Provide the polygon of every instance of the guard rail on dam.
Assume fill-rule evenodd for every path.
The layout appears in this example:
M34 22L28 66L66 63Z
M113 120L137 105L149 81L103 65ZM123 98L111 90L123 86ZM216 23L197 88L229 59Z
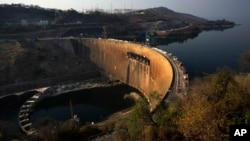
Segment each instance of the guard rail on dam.
M151 107L151 110L155 109L156 105L164 98L168 91L171 85L173 78L173 70L171 65L169 61L163 56L158 52L141 44L137 44L125 41L116 40L112 39L107 40L101 39L97 39L83 38L78 40L81 42L83 48L84 56L89 58L93 62L100 68L109 76L138 89L144 94L150 103ZM151 93L155 91L160 95L155 96Z

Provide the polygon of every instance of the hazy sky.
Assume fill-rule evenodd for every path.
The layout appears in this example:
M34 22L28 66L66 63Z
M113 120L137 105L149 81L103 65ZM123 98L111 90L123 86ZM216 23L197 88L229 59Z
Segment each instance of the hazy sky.
M1 0L0 3L4 4L5 3L9 4L14 3L23 3L28 5L32 4L47 8L55 8L65 10L72 8L76 10L81 11L84 9L99 8L104 9L129 8L138 9L142 9L162 6L166 7L175 11L180 12L187 13L206 18L226 18L243 16L250 19L249 12L250 14L250 0Z

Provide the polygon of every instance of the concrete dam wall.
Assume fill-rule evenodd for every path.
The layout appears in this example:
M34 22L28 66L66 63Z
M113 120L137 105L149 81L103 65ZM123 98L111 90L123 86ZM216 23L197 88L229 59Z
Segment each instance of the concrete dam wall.
M151 110L155 108L158 103L164 98L170 87L173 79L173 70L171 65L167 59L163 56L157 52L149 48L139 44L132 43L125 41L120 41L111 39L107 40L101 39L86 39L82 38L84 39L79 39L83 47L81 50L84 56L89 58L93 62L108 75L125 83L140 90L146 97L149 101L151 105ZM152 92L156 91L159 95L153 95Z
M58 39L52 38L47 39L29 40L21 42L17 41L7 41L12 43L7 48L18 46L16 45L20 43L18 50L22 50L18 54L10 67L11 73L6 71L7 72L2 74L13 74L13 76L9 76L12 81L17 77L24 81L19 84L14 84L0 87L0 95L3 96L11 93L42 87L53 85L51 78L46 81L41 80L36 74L37 70L42 70L44 76L52 76L56 78L68 75L77 74L73 77L67 77L61 81L77 80L75 78L83 79L98 75L96 66L109 76L133 87L141 91L149 101L152 109L164 98L172 83L173 77L173 70L169 61L160 53L148 47L130 42L111 39L106 40L102 39L82 38L62 38ZM29 85L24 78L31 78L37 81ZM11 59L11 54L8 56L8 53L14 51L9 51L4 54ZM158 94L152 94L155 90ZM5 61L1 61L3 66ZM47 64L45 68L43 64Z

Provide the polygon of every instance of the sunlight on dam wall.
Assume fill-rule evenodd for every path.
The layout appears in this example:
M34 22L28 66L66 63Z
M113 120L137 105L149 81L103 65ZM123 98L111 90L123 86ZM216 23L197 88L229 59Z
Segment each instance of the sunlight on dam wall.
M151 110L155 109L156 105L164 98L171 85L173 78L173 70L170 63L165 57L153 50L148 47L142 45L129 42L110 39L106 40L102 39L97 39L83 38L79 39L80 43L83 48L81 49L85 57L87 57L108 75L125 83L140 90L146 97L149 101L151 105ZM160 95L151 95L155 90Z

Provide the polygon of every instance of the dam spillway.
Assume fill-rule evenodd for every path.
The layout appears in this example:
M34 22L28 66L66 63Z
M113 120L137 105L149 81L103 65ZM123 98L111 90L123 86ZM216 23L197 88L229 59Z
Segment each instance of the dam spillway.
M173 70L171 65L169 61L162 55L156 51L148 47L143 45L130 42L112 39L98 39L81 38L79 41L82 47L83 55L88 58L110 77L117 79L124 83L136 88L142 92L148 100L151 106L152 111L166 95L171 85L173 78ZM159 94L157 97L151 95L153 91Z

